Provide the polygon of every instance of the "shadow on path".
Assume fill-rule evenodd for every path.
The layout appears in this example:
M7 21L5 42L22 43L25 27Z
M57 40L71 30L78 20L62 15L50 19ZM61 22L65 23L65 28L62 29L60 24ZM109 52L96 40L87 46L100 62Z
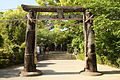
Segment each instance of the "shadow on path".
M13 66L8 68L2 69L0 69L0 78L4 78L17 77L19 74L21 70L20 68L19 70L20 65L18 66Z
M49 65L54 65L56 63L39 63L38 62L37 67L47 67Z
M78 72L56 72L53 70L42 70L44 76L45 75L75 75L80 73Z
M116 70L118 71L99 71L104 74L102 75L107 74L120 74L120 70Z
M43 75L47 75L45 76L49 75L53 75L51 76L56 75L54 76L59 75L72 75L70 76L74 75L78 75L80 71L72 71L74 70L70 71L72 70L69 71L65 69L62 69L62 72L61 69L59 71L59 68L60 68L64 68L59 66L61 65L59 65L56 66L57 63L51 62L46 62L48 61L44 62L41 62L37 64L37 68L40 69L43 73ZM19 66L14 66L7 68L4 69L0 69L0 78L5 78L18 77L18 75L21 71L21 65L17 65ZM108 74L112 75L113 74L120 74L120 70L106 71L104 70L99 72L103 73L103 75L107 75ZM53 66L49 67L49 65L54 65L53 70L51 67ZM45 70L42 70L41 69L41 67L46 67L44 68ZM57 71L57 66L59 67L58 69ZM45 69L49 69L51 70L47 70ZM66 65L68 64L63 64ZM75 68L70 68L73 69Z

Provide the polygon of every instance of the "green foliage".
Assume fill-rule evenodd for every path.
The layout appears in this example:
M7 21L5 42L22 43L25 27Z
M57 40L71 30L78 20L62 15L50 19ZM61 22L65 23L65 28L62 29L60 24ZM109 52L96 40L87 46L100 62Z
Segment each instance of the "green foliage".
M76 58L77 56L77 59L84 60L85 59L85 55L82 53L78 53L80 54L77 54Z
M96 56L97 58L97 63L102 64L108 65L114 67L120 68L120 59L118 58L115 65L114 63L113 65L112 61L107 58L107 56L101 55L101 56L97 54ZM81 60L85 60L85 55L82 53L78 53L80 54L77 54L76 58L77 56L77 59Z
M0 47L2 47L4 43L4 40L0 34Z
M20 47L19 49L21 49L19 51L20 53L24 53L25 51L25 44L26 46L25 42L23 42Z
M11 53L18 53L19 51L19 45L18 45L14 44L16 45L11 45L10 47Z
M93 26L96 34L95 33L96 37L95 39L96 47L96 51L99 64L100 63L111 65L116 65L114 66L120 67L120 35L120 15L119 17L120 11L120 1L118 0L54 0L56 1L52 3L54 4L50 4L48 3L52 0L38 0L48 4L44 6L54 5L61 6L82 6L89 9L87 11L93 12L95 16L94 18L94 22ZM68 30L64 32L71 37L72 37L72 41L70 45L69 43L69 47L75 47L80 48L82 54L83 52L83 38L82 29L71 25L63 24L65 25L61 25L61 27L65 27L69 29ZM69 23L73 23L75 21L71 21L70 19ZM76 29L78 30L75 30Z
M5 12L0 13L1 17L0 15L0 20L4 20L2 21L0 21L0 46L3 49L0 49L0 68L2 68L6 67L10 65L14 65L16 64L23 63L23 56L24 50L22 44L25 40L26 25L26 21L22 20L24 21L20 20L11 20L14 19L23 19L26 14L26 12L25 12L20 8L22 7L18 7L17 10L9 10ZM9 20L10 21L5 21L5 20Z
M8 66L10 62L10 60L8 59L0 59L0 68L4 68Z
M67 44L67 52L69 53L73 53L74 50L72 46L71 48L71 44Z
M60 30L60 28L55 28L51 30L50 30L47 28L41 28L43 29L39 29L37 32L37 43L40 44L42 43L46 45L51 44L60 44L64 42L66 40L67 36L63 34L66 32Z
M119 46L120 48L120 35L119 37L120 32L119 34L120 28L120 21L111 20L106 18L107 17L103 15L99 17L95 20L94 30L95 28L96 34L96 45L97 43L96 47L96 51L98 55L103 57L103 60L107 60L103 62L105 62L106 65L108 61L109 64L118 65L120 64L116 62L118 61L117 60L120 55L119 51L120 52Z
M7 49L0 49L0 68L4 68L9 66L23 63L24 59L24 54L25 44L24 42L21 46L14 44L16 45L12 45Z
M4 68L9 66L12 65L19 64L23 63L24 57L23 58L23 53L6 53L6 50L4 49L0 49L0 68Z
M77 47L78 50L79 48L80 53L83 53L84 44L83 37L76 37L78 38L73 38L73 39L71 44L73 48Z
M26 25L26 21L17 20L15 21L11 20L13 19L22 19L26 14L24 11L19 8L18 10L9 10L5 12L1 15L3 15L3 17L0 17L0 20L8 20L8 19L12 21L6 21L0 22L0 26L1 32L0 33L3 37L4 41L4 47L6 47L6 48L11 44L16 44L21 45L21 42L22 44L25 40L25 35Z
M112 66L112 67L117 67L117 68L120 68L120 62L119 62L119 59L116 61L116 59L113 58L112 60L108 59L108 57L103 55L100 56L100 55L97 55L97 62L101 64L106 64L106 65ZM112 61L112 60L114 60Z

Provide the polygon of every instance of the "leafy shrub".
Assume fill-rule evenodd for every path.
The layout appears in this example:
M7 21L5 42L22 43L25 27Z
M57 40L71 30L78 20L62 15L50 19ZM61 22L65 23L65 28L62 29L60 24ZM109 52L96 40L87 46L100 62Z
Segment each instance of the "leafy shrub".
M118 58L117 61L118 66L120 69L120 58Z
M0 68L2 68L12 65L23 63L24 59L24 55L22 54L25 53L21 51L21 47L17 45L11 45L10 48L12 50L4 49L0 49ZM6 52L7 52L7 53L6 54Z
M13 44L9 46L9 51L11 51L7 53L19 53L20 46L15 44Z
M109 57L102 55L100 55L96 54L97 62L97 63L102 64L108 65L114 67L120 68L120 58L111 60L107 58ZM85 59L85 55L81 53L80 53L78 54L77 55L77 59L84 60Z
M25 44L26 46L25 42L21 44L20 49L20 53L24 53L25 51Z
M0 59L0 68L2 68L7 67L10 63L10 59Z
M71 47L70 43L69 45L68 43L67 48L68 53L73 53L73 47Z
M0 34L0 46L1 48L4 42L4 40Z
M0 53L0 68L2 68L12 65L23 63L23 60L24 58L22 53Z
M80 53L78 54L77 55L77 59L84 60L85 59L85 55L81 53Z

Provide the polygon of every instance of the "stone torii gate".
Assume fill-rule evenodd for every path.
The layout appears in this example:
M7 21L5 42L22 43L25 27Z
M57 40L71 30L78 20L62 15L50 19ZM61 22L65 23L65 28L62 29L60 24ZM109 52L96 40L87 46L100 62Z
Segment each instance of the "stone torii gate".
M89 72L93 74L91 75L100 75L99 71L98 73L97 70L96 56L95 51L95 45L94 41L95 35L93 30L91 26L92 26L92 24L93 20L92 22L93 15L91 13L87 12L86 13L86 8L80 7L57 7L49 6L45 7L35 6L25 5L21 5L24 11L28 12L27 19L28 19L27 23L26 38L26 43L24 59L24 69L21 73L21 74L19 75L24 76L41 75L42 73L41 71L36 69L35 58L34 59L35 55L35 32L36 20L82 20L83 22L84 27L83 25L84 41L85 39L84 44L85 61L86 63L84 64L86 64L84 68L84 71L81 73L84 73ZM56 15L37 15L37 12L55 12L58 14ZM69 12L83 12L83 15L64 15L64 13L68 13Z

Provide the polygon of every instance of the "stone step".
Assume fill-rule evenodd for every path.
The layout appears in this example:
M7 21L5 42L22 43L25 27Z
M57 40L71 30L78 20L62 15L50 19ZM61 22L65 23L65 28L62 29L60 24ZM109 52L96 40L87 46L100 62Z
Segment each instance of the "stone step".
M75 60L76 59L75 55L71 54L63 54L59 53L55 53L53 54L49 54L43 55L40 57L39 58L46 60Z

